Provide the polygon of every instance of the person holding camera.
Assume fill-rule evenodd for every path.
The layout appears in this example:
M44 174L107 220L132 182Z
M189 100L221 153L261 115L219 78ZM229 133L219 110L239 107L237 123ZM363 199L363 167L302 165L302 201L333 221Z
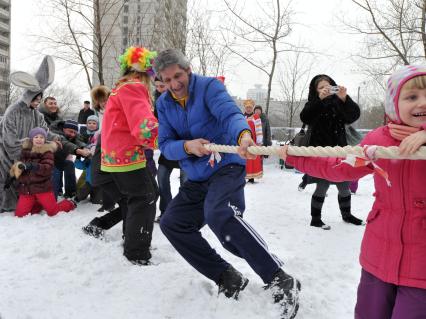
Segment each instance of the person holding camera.
M346 138L345 124L350 124L356 121L360 115L360 108L347 94L347 89L343 86L338 86L332 78L325 74L321 74L316 76L311 80L309 90L308 100L300 114L301 121L310 126L312 131L309 142L309 146L344 146L348 145ZM321 213L326 194L331 183L330 181L323 179L316 179L317 186L312 196L311 203L311 226L321 228L327 230L332 228L321 220ZM349 189L349 182L340 182L335 184L338 190L338 202L342 217L345 222L357 225L361 225L365 223L361 220L351 214L351 193Z

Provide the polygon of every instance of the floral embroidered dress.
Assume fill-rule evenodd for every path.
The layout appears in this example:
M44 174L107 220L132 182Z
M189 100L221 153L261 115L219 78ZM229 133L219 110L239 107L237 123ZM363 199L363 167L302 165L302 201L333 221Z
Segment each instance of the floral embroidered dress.
M263 141L262 126L260 115L256 114L249 115L245 114L246 119L248 124L249 124L253 141L255 141L256 145L262 145ZM246 179L253 179L253 178L257 179L262 178L263 174L263 169L262 156L257 155L255 159L251 160L247 160L246 165Z
M101 170L108 172L126 172L146 167L146 161L144 153L145 148L153 149L157 147L158 122L153 113L150 98L146 87L139 79L131 79L120 82L112 91L107 103L102 125L101 140Z

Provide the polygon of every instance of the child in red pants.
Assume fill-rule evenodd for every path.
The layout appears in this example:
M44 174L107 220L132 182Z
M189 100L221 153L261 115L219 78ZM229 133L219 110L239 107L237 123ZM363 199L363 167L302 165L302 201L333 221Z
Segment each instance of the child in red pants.
M68 200L64 200L58 203L56 202L51 181L54 163L54 153L57 148L56 143L52 142L46 142L47 133L43 128L37 127L29 131L29 138L24 140L20 160L13 165L9 174L17 179L17 189L19 193L19 198L15 212L15 216L20 217L30 214L35 214L44 209L50 217L61 211L69 212L77 206L73 201Z

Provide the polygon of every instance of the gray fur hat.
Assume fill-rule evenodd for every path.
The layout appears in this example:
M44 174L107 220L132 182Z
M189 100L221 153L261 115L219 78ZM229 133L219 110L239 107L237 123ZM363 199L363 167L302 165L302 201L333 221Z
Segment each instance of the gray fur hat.
M22 95L21 100L25 102L28 106L30 103L37 95L42 94L47 87L52 83L54 79L55 71L54 62L51 56L45 56L39 68L34 76L22 71L15 72L10 75L10 79L13 84L17 86L25 89Z

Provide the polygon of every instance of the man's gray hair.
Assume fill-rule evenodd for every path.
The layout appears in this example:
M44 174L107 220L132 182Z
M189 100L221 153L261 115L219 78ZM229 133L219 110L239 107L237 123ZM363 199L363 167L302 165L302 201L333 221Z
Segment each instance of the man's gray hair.
M154 70L158 77L161 77L159 73L160 72L164 70L166 68L172 65L178 65L181 69L186 69L190 67L190 63L183 53L180 50L176 49L166 49L168 50L161 51L156 58L154 62Z

